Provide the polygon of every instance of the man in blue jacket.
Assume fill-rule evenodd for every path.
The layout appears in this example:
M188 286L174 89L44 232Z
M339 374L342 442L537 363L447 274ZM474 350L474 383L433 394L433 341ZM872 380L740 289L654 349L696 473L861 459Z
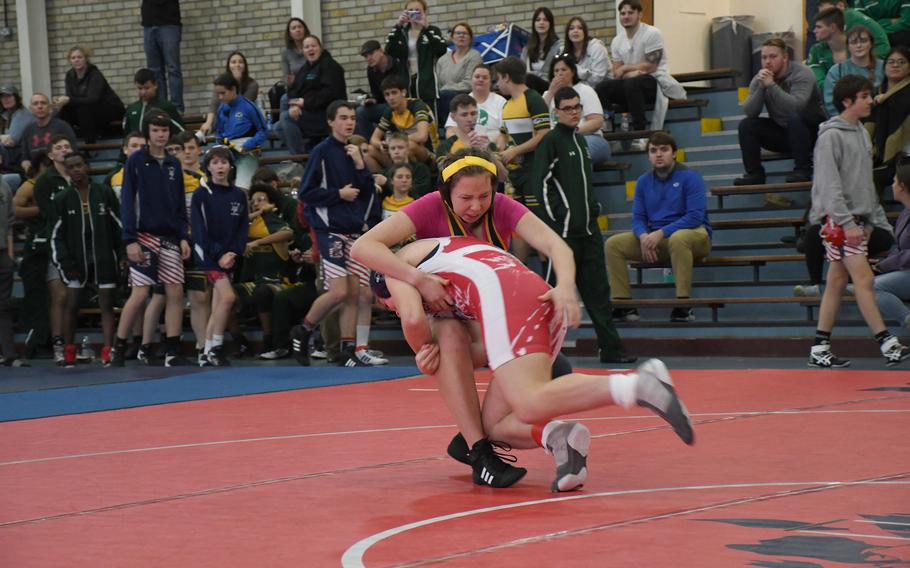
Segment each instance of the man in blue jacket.
M157 284L164 284L166 300L165 318L166 342L165 367L189 364L179 355L179 337L182 329L184 268L182 262L190 257L183 178L180 162L164 150L171 133L170 116L155 110L145 116L142 130L149 144L133 154L126 161L121 192L121 217L123 238L129 262L129 281L131 293L122 310L111 360L111 366L123 366L127 339L136 316L143 311L150 288Z
M234 163L236 170L235 186L242 189L249 189L253 175L258 167L258 160L253 152L259 149L268 137L268 128L263 115L259 108L240 93L239 83L231 73L224 73L214 80L214 89L221 103L216 113L215 126L216 139L219 143L232 146L240 155Z
M326 293L316 299L301 324L292 328L292 349L297 360L302 365L309 365L308 343L311 332L328 313L341 303L340 322L342 359L346 367L364 365L354 354L358 293L348 292L354 286L369 288L370 270L350 257L352 243L380 216L380 200L371 174L365 163L363 154L358 146L347 142L355 127L355 108L350 102L338 100L331 103L326 112L332 135L316 146L310 155L298 195L301 202L305 203L304 215L315 232Z
M706 210L706 189L702 176L675 161L676 143L674 138L666 132L657 132L649 138L647 147L650 162L654 169L637 179L633 208L632 232L618 234L607 240L605 247L609 280L613 300L631 298L631 294L627 264L629 260L659 263L670 261L675 281L677 299L690 298L693 262L708 255L712 231ZM695 319L691 308L678 306L671 312L671 322L687 322ZM638 321L638 310L617 308L613 312L613 319L620 321Z

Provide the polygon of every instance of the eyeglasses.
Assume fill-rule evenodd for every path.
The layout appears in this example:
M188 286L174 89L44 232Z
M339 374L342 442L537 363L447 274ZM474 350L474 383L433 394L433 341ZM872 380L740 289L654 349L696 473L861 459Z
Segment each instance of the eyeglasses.
M170 147L166 147L166 149L167 153L172 154L176 154L181 151L182 151L182 146L168 146Z
M572 106L559 107L557 110L564 112L572 113L581 112L583 108L583 105L579 103L579 104Z
M849 44L854 45L871 43L871 39L867 37L865 37L859 36L861 37L856 37L852 38L849 40Z
M453 36L469 36L470 32L462 30L458 30L460 31L455 31L451 32L452 37Z
M889 59L885 61L885 64L891 66L900 66L907 65L908 61L905 59Z

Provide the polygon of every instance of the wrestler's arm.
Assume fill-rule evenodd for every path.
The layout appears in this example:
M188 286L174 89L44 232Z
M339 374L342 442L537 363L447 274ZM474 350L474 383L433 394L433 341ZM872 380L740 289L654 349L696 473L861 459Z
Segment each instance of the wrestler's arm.
M432 332L423 306L423 301L419 292L415 287L403 281L387 277L386 283L394 301L397 313L401 321L402 328L406 341L416 355L423 345L433 342Z

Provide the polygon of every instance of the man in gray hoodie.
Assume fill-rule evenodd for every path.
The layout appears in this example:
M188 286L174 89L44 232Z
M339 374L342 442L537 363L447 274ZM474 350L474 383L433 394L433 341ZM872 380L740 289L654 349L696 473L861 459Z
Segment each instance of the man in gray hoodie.
M753 79L749 87L749 94L743 104L743 110L746 117L739 123L739 139L745 171L745 175L733 181L735 185L765 184L765 172L761 160L761 152L763 148L777 152L792 153L795 163L794 172L786 178L786 182L803 182L812 180L812 153L818 126L825 118L821 94L812 71L801 63L790 60L788 48L781 38L771 38L764 42L761 50L762 68ZM768 108L768 118L758 117L764 107Z
M810 218L812 224L824 224L822 234L829 266L824 294L822 298L814 344L810 350L809 367L840 368L849 366L850 362L835 356L831 350L830 341L831 333L844 291L851 278L854 284L856 302L865 321L872 331L888 366L893 366L910 357L910 349L904 346L887 329L875 301L872 272L867 257L868 238L873 226L889 225L878 199L872 176L872 149L870 137L860 121L871 113L873 86L867 78L856 75L845 75L834 87L834 104L841 114L824 123L820 129L815 151L816 173L812 188Z

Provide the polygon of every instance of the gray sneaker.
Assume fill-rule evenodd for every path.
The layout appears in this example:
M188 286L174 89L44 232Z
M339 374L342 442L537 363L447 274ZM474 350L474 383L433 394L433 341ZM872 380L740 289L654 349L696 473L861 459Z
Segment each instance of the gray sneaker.
M259 355L259 358L265 360L276 360L285 358L289 356L290 352L288 349L282 348L277 348L272 350L265 352Z
M676 393L666 365L660 359L650 359L638 367L638 380L636 386L636 396L638 405L649 408L671 425L676 434L688 445L694 444L694 434L690 417L686 408Z
M818 297L821 295L820 286L818 285L796 285L794 288L794 296L799 297Z
M565 422L554 427L548 434L546 442L546 450L553 456L556 463L556 476L550 488L554 492L562 492L575 490L583 486L587 476L586 460L590 443L590 431L582 424L575 422Z

